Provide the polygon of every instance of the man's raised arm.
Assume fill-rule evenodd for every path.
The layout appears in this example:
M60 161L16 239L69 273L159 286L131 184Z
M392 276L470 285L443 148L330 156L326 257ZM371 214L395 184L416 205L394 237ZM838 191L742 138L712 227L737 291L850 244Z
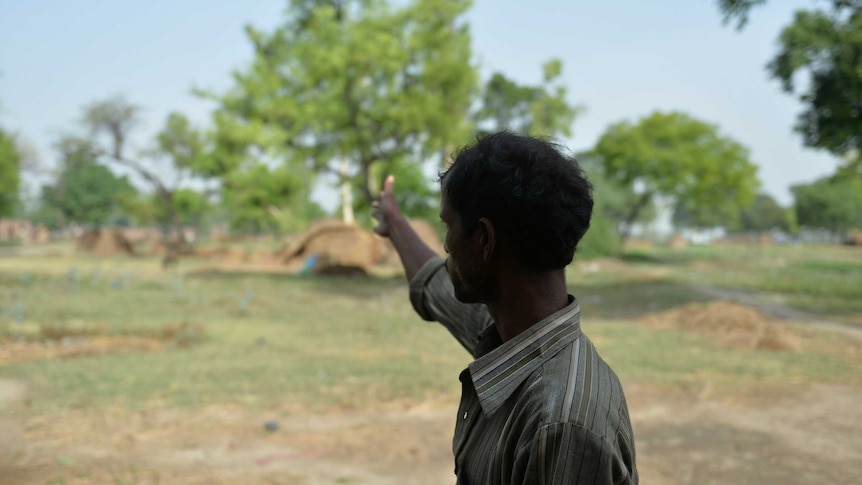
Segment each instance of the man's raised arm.
M375 209L372 215L379 223L374 229L375 233L391 240L399 256L405 271L407 280L411 280L427 261L438 255L422 241L402 214L394 197L394 177L390 174L385 180L379 201L373 203Z

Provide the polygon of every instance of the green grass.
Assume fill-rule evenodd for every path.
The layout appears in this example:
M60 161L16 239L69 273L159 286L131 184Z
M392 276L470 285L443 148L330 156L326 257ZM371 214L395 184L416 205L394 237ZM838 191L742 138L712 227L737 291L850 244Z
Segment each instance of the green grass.
M831 354L822 350L829 340L829 336L814 336L807 346L812 350L794 351L755 351L716 347L705 337L669 330L659 330L623 322L608 322L589 327L589 334L603 356L624 379L675 385L703 385L707 383L730 389L742 387L792 385L813 382L830 382L852 384L862 383L862 360Z
M629 286L646 288L653 284L679 288L676 300L698 301L697 292L691 290L692 285L709 286L738 290L762 295L795 309L848 321L862 319L862 249L853 247L829 246L755 246L694 246L683 249L658 248L626 252L622 259L628 266L623 274L599 275L599 281L592 275L574 274L574 281L580 281L587 290L592 286L609 286L613 289ZM658 307L665 306L662 302L665 298L658 292Z
M407 285L399 278L341 279L303 278L280 274L230 273L202 270L203 263L183 263L184 273L161 273L156 259L19 258L0 258L0 336L27 338L26 330L45 325L68 325L108 334L153 333L167 326L185 323L202 327L205 337L188 347L170 347L154 353L131 352L19 363L0 368L0 377L25 380L30 386L29 404L33 413L53 414L76 408L101 409L112 405L133 409L161 406L193 409L223 403L262 408L298 408L315 411L361 408L392 400L458 399L457 375L471 359L441 326L421 321L409 307ZM795 303L830 314L861 313L862 287L859 283L860 253L791 248L698 248L676 252L661 249L643 254L604 271L569 271L571 290L583 301L584 327L603 355L625 380L676 386L711 384L729 388L821 382L862 382L862 353L832 351L834 337L814 335L801 352L757 352L719 348L701 336L640 326L633 317L703 299L689 284L708 284L796 295ZM16 308L23 308L24 315L17 319Z

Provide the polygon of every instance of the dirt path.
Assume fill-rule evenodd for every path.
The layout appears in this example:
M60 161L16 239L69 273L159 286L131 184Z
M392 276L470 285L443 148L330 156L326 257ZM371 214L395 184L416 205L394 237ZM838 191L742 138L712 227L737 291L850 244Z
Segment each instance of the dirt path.
M804 387L766 390L731 400L702 399L695 396L676 395L670 400L668 392L647 391L642 388L634 392L635 400L630 399L638 448L638 457L644 483L679 484L779 484L855 483L862 474L862 408L858 404L862 398L862 389L837 385L813 385Z
M226 483L319 485L337 483L380 485L410 484L425 485L453 483L450 444L455 403L436 403L407 408L394 408L329 415L281 415L277 432L266 433L261 426L268 416L230 407L213 407L193 415L168 409L131 413L120 410L68 412L60 419L28 417L22 408L0 412L0 429L14 432L0 442L0 483L70 483ZM678 484L768 484L853 483L862 473L862 392L862 388L837 385L816 385L762 390L729 399L710 398L708 389L695 393L631 383L626 387L638 444L638 461L643 483Z

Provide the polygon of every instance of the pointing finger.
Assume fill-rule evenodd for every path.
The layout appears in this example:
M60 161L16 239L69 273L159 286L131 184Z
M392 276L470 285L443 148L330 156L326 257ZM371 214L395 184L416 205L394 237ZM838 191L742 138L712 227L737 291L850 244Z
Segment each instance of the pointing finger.
M385 193L392 194L394 189L394 187L395 179L393 175L388 175L385 180L384 182L383 191Z

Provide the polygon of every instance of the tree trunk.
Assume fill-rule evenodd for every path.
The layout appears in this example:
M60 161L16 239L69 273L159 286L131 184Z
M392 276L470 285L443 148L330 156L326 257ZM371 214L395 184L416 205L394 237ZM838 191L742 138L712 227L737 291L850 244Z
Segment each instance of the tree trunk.
M370 163L362 162L362 177L363 181L362 186L364 195L369 203L373 202L377 196L372 189L372 183L370 167Z
M641 211L651 199L655 192L648 191L643 193L637 201L630 209L624 221L624 225L620 232L620 237L623 245L631 235L632 228Z
M165 254L162 261L162 267L166 268L177 265L180 254L184 243L184 239L178 213L173 205L173 193L168 193L164 199L169 208L169 213L166 221Z
M348 176L348 160L346 156L342 155L340 165L340 170L339 172L342 179L341 188L341 196L343 221L347 224L354 224L355 220L353 208L352 192Z

